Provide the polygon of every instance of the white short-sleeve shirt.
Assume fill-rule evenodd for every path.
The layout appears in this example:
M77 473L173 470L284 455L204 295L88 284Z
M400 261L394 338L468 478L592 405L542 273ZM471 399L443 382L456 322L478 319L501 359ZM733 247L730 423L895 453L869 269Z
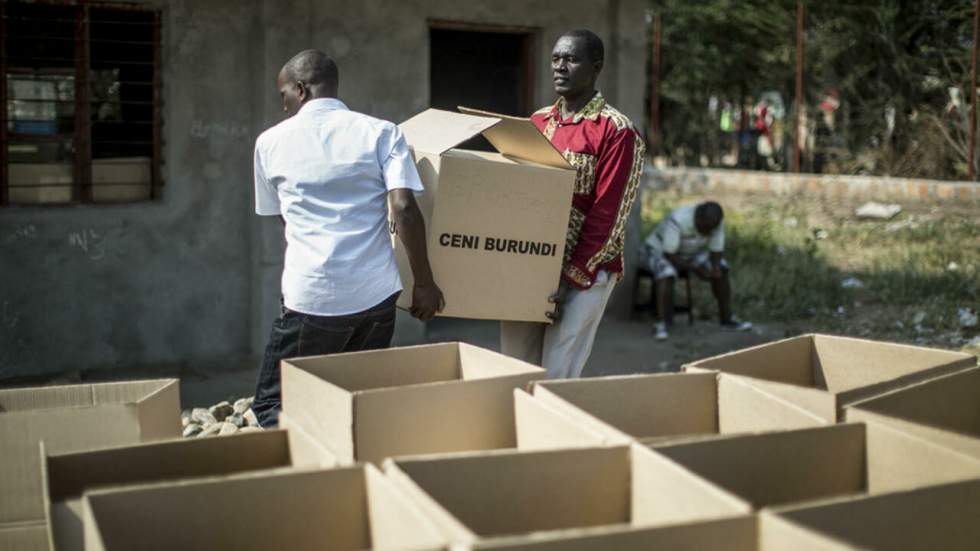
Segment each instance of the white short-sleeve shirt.
M670 212L658 225L646 240L646 245L651 249L660 253L671 254L692 255L703 252L723 252L725 238L723 221L707 236L700 234L697 230L695 223L695 212L698 205L689 205L677 208Z
M387 191L403 187L420 193L423 189L413 159L400 130L395 124L351 111L338 99L316 99L308 102L293 116L262 133L256 141L254 164L256 213L260 215L280 215L284 218L287 244L282 282L284 305L291 310L313 315L333 316L357 313L373 307L402 288L387 226Z

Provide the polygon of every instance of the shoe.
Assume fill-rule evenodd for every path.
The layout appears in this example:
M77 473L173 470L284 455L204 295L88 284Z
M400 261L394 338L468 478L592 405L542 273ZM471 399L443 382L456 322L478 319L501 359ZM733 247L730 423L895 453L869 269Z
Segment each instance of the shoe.
M723 330L730 331L740 331L742 332L751 330L753 326L751 322L739 320L738 318L732 317L731 319L721 322L720 324Z
M668 338L668 334L665 323L659 322L654 324L655 339L659 341L663 341Z

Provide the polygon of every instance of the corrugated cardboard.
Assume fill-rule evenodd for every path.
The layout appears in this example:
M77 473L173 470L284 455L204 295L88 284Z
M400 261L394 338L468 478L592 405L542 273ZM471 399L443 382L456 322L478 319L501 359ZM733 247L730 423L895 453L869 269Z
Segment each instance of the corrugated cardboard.
M662 443L713 437L722 434L783 430L826 425L826 420L755 387L741 378L718 373L665 373L568 380L538 381L531 386L531 394L515 389L515 412L519 449L534 449L623 444L636 440L642 443Z
M914 385L867 400L845 409L845 418L849 421L872 421L889 425L952 449L980 458L980 369L974 368Z
M744 503L714 486L690 475L670 461L639 445L523 452L511 450L424 457L389 458L384 464L386 473L404 493L422 509L449 541L459 544L496 544L498 538L535 534L542 538L558 536L570 529L604 526L634 527L657 526L728 517L748 513L749 509Z
M832 538L802 529L785 529L783 521L775 522L771 516L746 515L724 519L650 528L618 527L605 527L567 530L560 535L500 538L491 543L480 543L460 548L482 551L648 551L656 549L675 551L784 551L788 550L839 551L855 549Z
M44 441L48 453L64 453L110 446L181 437L179 387L176 379L140 381L0 390L0 484L0 550L6 546L22 550L48 549L45 503L42 481L40 442Z
M551 322L544 314L554 309L548 298L558 287L576 172L529 120L470 110L477 115L429 109L399 125L416 155L416 164L426 190L421 205L426 224L428 254L436 281L444 293L446 308L440 315L469 318ZM405 309L411 304L413 277L400 241L393 239L405 290L398 303ZM451 149L464 141L482 133L500 153L492 153Z
M325 470L256 473L229 477L88 492L84 495L85 543L87 551L141 550L146 551L179 549L183 551L250 550L332 551L369 549L384 550L435 549L445 543L430 522L375 468L363 466Z
M58 551L84 550L81 508L81 498L84 491L104 487L131 485L277 468L293 466L286 430L272 430L217 438L203 438L162 442L56 455L45 455L44 462L46 493L50 502L50 524L52 539Z
M683 466L693 476L701 477L737 496L755 508L788 504L837 496L886 493L948 482L980 477L980 460L944 448L886 426L875 424L840 424L817 428L730 437L698 442L658 446L655 451Z
M287 429L288 438L293 464L299 467L317 467L328 468L338 466L340 463L335 455L326 448L322 443L318 441L301 426L293 423L285 412L280 412L279 419L279 428Z
M48 550L50 547L47 527L43 524L30 524L20 525L8 523L0 526L0 551Z
M461 343L447 343L285 360L282 364L283 411L287 414L290 427L299 427L343 463L358 461L378 462L390 456L515 447L516 441L512 391L546 375L542 369L488 350Z
M824 534L866 549L898 549L912 551L958 551L977 550L980 543L980 479L856 499L839 499L792 507L779 508L763 513L763 517L772 517L795 529L805 529Z
M762 345L694 362L684 366L684 371L714 370L753 378L755 384L769 393L784 398L832 422L842 419L844 406L905 386L975 366L977 358L965 353L850 338L811 334Z

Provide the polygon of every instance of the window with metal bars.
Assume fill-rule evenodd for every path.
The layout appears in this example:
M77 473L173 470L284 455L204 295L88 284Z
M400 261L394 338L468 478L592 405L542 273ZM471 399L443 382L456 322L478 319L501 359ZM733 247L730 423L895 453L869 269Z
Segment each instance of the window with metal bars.
M159 197L161 185L162 146L161 19L159 10L140 5L45 1L28 2L0 0L0 73L5 81L0 88L0 105L4 105L0 139L0 206L22 205L90 203L120 203L149 200Z

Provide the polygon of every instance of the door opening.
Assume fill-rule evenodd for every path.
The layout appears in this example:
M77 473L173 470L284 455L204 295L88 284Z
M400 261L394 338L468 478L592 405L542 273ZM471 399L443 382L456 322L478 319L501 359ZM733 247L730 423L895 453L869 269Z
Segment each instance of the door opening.
M456 111L457 106L465 106L515 116L529 116L534 109L533 100L534 66L533 46L536 30L529 28L478 26L447 22L430 22L430 105L434 108ZM492 150L491 146L480 136L460 146L469 149Z

